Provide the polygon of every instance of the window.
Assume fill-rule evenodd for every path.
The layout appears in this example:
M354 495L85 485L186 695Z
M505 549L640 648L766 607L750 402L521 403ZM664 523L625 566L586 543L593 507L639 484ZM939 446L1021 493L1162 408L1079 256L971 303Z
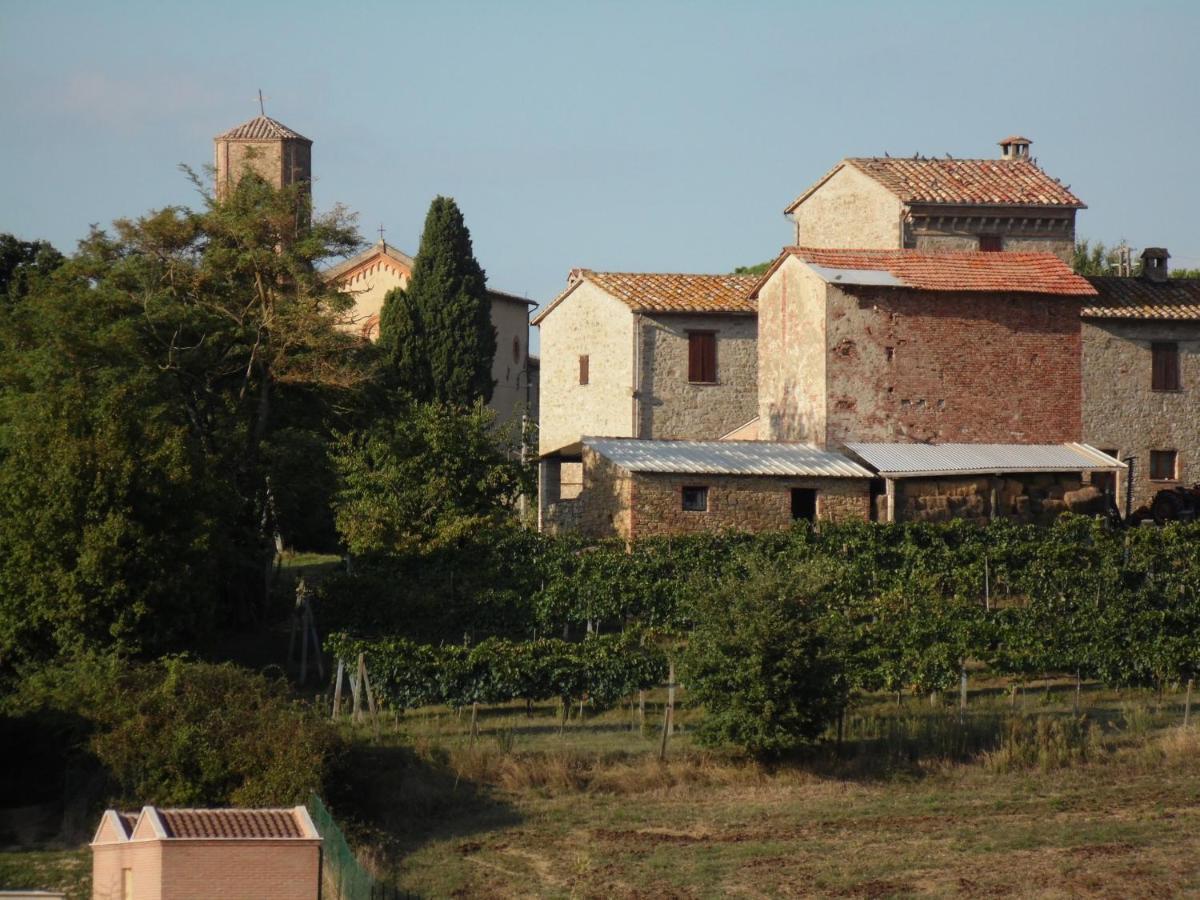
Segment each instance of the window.
M1177 480L1177 450L1151 450L1150 455L1150 479L1155 480Z
M579 385L585 385L589 384L589 355L579 355Z
M688 380L692 383L717 383L717 367L716 336L715 332L696 332L688 332L689 349L688 372Z
M1181 389L1180 378L1178 343L1172 342L1156 342L1151 344L1152 358L1152 390L1159 391L1175 391Z
M1003 240L1001 236L997 235L979 235L979 250L983 252L1001 252L1003 249Z
M685 511L707 511L708 505L708 488L703 486L686 486L682 488L682 509Z
M512 345L513 360L515 364L519 364L521 360L521 346L519 338L514 337Z
M816 518L817 490L805 488L792 488L791 493L791 509L792 519L814 522Z

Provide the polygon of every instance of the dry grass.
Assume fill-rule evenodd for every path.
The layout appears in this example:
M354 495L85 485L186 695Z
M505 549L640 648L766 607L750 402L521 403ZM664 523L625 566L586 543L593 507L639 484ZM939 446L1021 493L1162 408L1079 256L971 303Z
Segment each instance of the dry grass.
M1037 691L1012 708L1001 691L973 697L969 715L960 722L956 711L911 703L898 710L884 699L856 713L840 757L829 748L774 767L700 749L689 738L697 713L685 710L666 762L657 760L657 730L630 728L630 709L574 721L558 736L554 710L488 710L478 737L469 736L465 721L443 710L414 715L374 745L374 752L405 754L401 776L376 764L362 774L370 788L353 783L341 806L371 790L375 800L364 835L384 850L377 860L402 886L430 897L895 897L912 896L1083 897L1177 896L1200 892L1200 871L1193 863L1200 843L1200 731L1177 728L1179 709L1143 696L1092 693L1076 715L1070 694Z

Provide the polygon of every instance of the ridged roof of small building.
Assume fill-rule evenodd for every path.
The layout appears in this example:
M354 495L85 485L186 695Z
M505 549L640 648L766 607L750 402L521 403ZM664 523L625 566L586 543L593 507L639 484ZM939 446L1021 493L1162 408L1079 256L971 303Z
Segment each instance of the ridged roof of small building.
M629 472L672 474L752 475L758 476L871 478L872 473L839 453L804 444L772 441L698 441L584 437L581 443Z
M1144 278L1105 276L1093 276L1087 278L1099 295L1082 310L1082 315L1089 318L1200 321L1200 279L1171 279L1156 283Z
M261 115L217 135L216 140L259 140L290 139L313 143L309 139L287 127L278 121L264 115Z
M1012 472L1062 472L1124 469L1127 465L1087 444L1071 443L1045 445L1029 444L963 444L861 443L846 443L846 449L862 460L882 477L906 477L978 474L1000 474Z
M1094 296L1097 290L1055 255L1046 253L974 252L929 252L914 250L888 250L870 249L852 250L787 247L753 289L754 297L788 256L795 256L809 264L829 283L909 288L928 291L1032 293L1077 296Z
M303 838L308 837L297 821L293 809L157 809L158 816L170 838L210 839L247 838L251 839L274 838Z
M757 276L666 273L597 272L589 269L578 269L571 272L568 287L531 320L537 324L582 283L591 282L636 312L649 313L710 313L753 314L757 308L748 293L758 281Z
M791 213L845 166L849 165L875 180L906 203L976 206L1035 206L1055 208L1087 208L1085 204L1066 187L1028 159L978 159L869 157L844 159L785 208L785 213Z

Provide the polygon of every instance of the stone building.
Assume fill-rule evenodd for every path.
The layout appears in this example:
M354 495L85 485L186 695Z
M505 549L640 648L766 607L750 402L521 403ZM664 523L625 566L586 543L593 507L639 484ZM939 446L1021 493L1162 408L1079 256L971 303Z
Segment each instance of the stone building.
M106 810L91 844L93 860L93 900L211 900L215 898L267 900L316 900L320 895L322 839L304 806L287 809L160 809L148 805L138 813Z
M747 295L756 278L744 276L608 273L574 270L565 290L533 318L541 334L541 391L540 450L543 456L576 445L584 434L655 439L716 439L754 417L757 404L755 309Z
M537 419L537 366L529 360L529 315L536 302L505 292L488 289L492 325L496 332L497 347L491 372L495 383L489 405L503 422L526 412ZM385 296L392 290L407 286L412 272L413 258L381 241L358 254L327 270L324 276L354 297L354 307L349 316L348 327L365 338L377 341L380 316Z
M1000 159L905 158L879 157L844 159L784 209L794 222L795 245L819 248L916 249L930 251L1004 251L1053 253L1069 263L1074 252L1076 211L1087 207L1065 186L1045 173L1030 156L1030 139L1014 136L1002 140Z
M552 480L543 480L542 490L551 496L542 502L542 530L551 533L570 531L596 538L618 537L628 541L649 537L729 529L755 532L788 528L797 520L820 521L868 520L871 512L871 472L840 454L798 444L739 441L696 441L585 437L581 442L582 485L576 497L560 497Z
M214 163L216 174L216 194L219 199L247 172L254 172L270 184L280 188L295 183L311 185L311 155L312 141L266 115L261 115L214 137Z
M1200 281L1168 278L1167 251L1153 248L1144 252L1142 277L1089 277L1098 294L1082 310L1082 408L1084 440L1121 458L1134 457L1132 506L1148 503L1160 489L1200 483Z
M848 441L923 443L1058 443L1081 440L1080 363L1080 308L1097 291L1052 254L934 253L912 250L830 250L792 247L784 250L752 293L758 304L759 438L803 442L838 450Z

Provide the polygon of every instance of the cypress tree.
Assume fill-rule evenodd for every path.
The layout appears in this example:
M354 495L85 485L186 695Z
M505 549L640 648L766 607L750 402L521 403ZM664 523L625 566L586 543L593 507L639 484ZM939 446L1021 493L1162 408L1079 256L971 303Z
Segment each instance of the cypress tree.
M471 237L454 199L438 196L431 202L407 290L389 293L382 315L380 341L399 386L416 400L432 400L464 405L491 398L494 383L490 374L496 350L495 332L492 325L484 271L474 257Z

